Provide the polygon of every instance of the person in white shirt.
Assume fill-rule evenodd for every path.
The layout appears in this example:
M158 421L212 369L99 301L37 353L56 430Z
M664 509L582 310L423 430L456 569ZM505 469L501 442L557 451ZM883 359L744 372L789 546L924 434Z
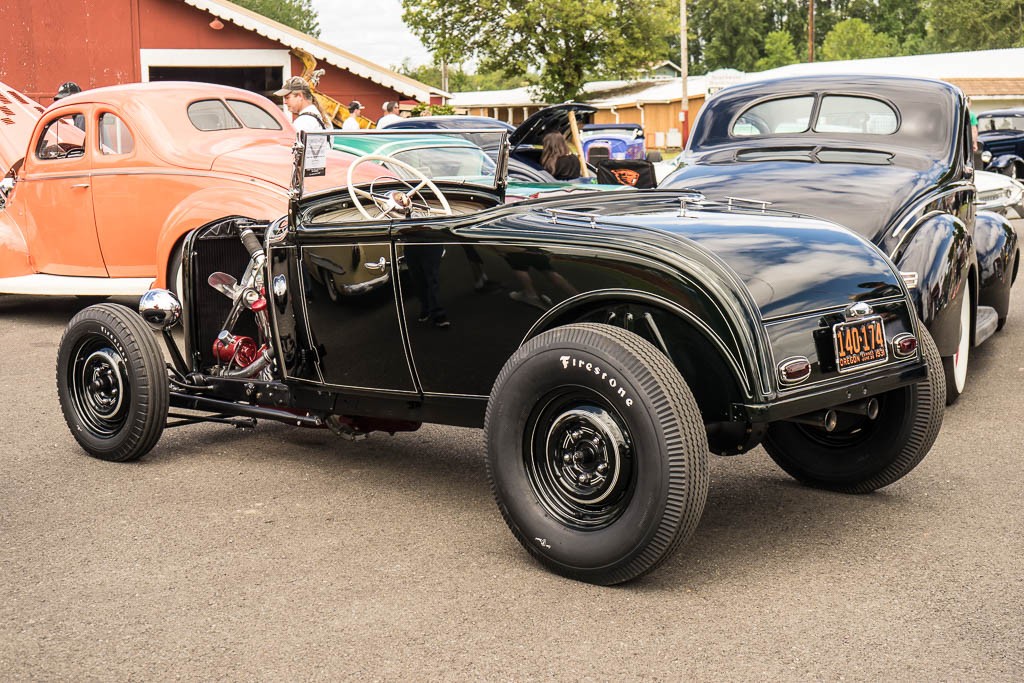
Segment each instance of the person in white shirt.
M351 131L359 130L360 126L358 120L358 118L361 114L363 107L360 102L353 100L348 106L349 116L343 121L342 130Z
M402 117L398 114L399 108L399 102L395 101L386 101L382 108L386 113L377 121L377 128L380 129L385 128L393 123L402 119Z
M284 86L273 94L281 96L286 107L294 116L292 124L297 134L301 131L317 131L326 129L323 116L319 109L313 101L311 92L308 84L302 77L291 77L285 81Z

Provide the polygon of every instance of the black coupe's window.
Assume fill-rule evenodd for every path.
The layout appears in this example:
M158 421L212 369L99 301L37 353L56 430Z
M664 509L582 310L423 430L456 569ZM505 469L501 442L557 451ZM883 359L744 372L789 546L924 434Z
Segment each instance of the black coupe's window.
M202 131L211 131L243 128L242 126L223 101L215 99L199 101L190 104L187 111L190 120L195 127Z
M814 128L815 132L829 132L886 135L896 132L898 126L898 118L896 112L887 104L881 101L869 98L852 96L824 96Z
M815 98L808 96L797 97L777 99L755 105L742 114L733 125L731 134L737 137L806 132L809 128L810 118Z
M245 127L255 129L260 129L279 130L282 128L279 122L268 112L255 104L245 101L237 100L228 100L227 102L234 113L242 122Z

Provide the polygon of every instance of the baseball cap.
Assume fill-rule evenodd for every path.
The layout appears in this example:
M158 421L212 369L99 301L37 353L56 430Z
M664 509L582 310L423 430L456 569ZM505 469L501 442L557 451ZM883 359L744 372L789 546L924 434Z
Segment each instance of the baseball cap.
M309 93L310 89L308 84L302 77L294 76L287 79L284 83L281 89L274 92L274 95L279 96L284 96L291 92L302 92Z
M363 109L363 105L358 101L354 100L349 103L348 107L347 107L350 113L358 109Z

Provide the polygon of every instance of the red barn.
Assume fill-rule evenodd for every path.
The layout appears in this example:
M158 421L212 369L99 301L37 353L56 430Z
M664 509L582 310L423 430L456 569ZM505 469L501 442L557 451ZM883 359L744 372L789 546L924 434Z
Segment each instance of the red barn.
M413 100L426 103L441 103L449 94L394 72L224 0L3 0L0 4L0 25L5 26L5 45L0 54L0 79L47 106L61 83L71 80L84 89L122 83L164 80L188 80L218 83L240 87L269 96L289 76L302 74L302 63L290 52L295 48L311 54L325 72L319 83L320 91L344 103L357 98L375 115L386 100Z

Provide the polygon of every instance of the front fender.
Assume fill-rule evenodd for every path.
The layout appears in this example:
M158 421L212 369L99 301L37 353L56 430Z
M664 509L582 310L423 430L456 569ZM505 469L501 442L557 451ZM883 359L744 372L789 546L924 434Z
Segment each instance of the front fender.
M1013 154L1004 154L992 159L985 170L992 172L1001 173L1009 166L1016 165L1019 169L1024 167L1024 159L1017 155Z
M917 273L917 285L910 290L918 315L933 337L942 357L955 353L959 337L959 306L963 296L969 292L968 283L977 261L972 237L964 223L951 214L936 214L918 223L910 229L893 254L893 259L902 273Z
M976 248L978 265L978 304L994 307L1000 318L1006 318L1009 308L1010 288L1015 277L1019 250L1017 234L1011 223L1003 216L992 212L982 211L977 214L974 240Z
M154 287L167 287L168 267L172 256L186 234L196 228L228 216L237 215L247 216L253 219L270 221L287 213L287 195L282 191L276 191L261 187L250 187L232 188L227 192L224 187L215 187L201 190L190 195L170 213L160 231L157 243L157 277Z
M8 212L10 206L4 209L0 209L0 278L14 277L32 274L36 271L31 262L29 248L23 233L12 215Z

